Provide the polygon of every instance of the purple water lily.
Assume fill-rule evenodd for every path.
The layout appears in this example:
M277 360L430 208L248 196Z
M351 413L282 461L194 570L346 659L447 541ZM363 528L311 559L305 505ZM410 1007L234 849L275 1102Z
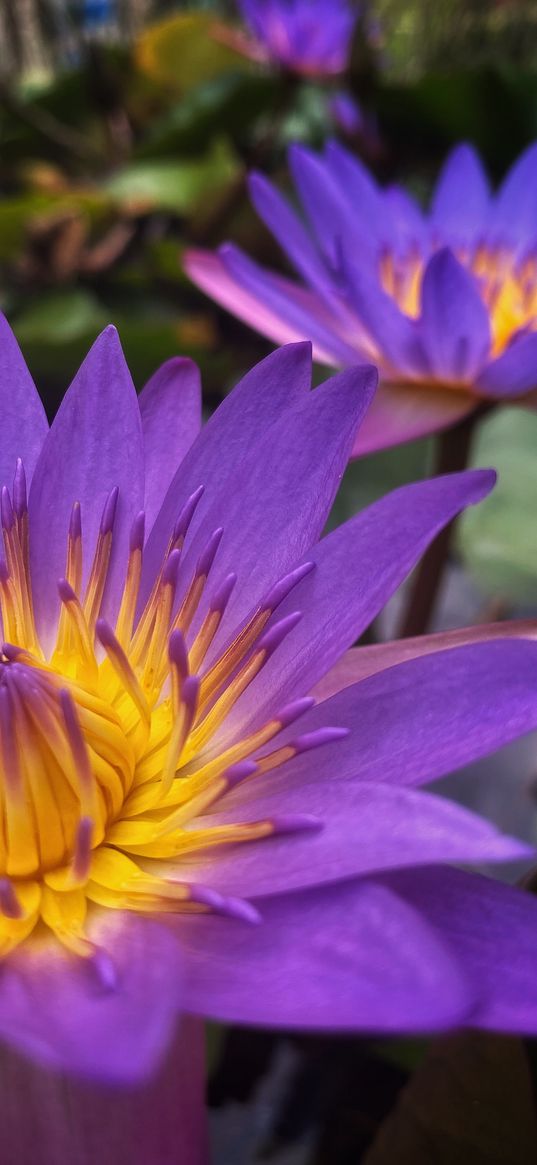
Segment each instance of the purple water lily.
M457 512L487 495L495 477L489 470L463 473L400 488L327 536L320 537L359 425L373 397L376 375L370 368L351 369L310 392L311 347L301 343L277 351L248 373L200 432L200 377L190 360L169 360L137 397L113 328L97 340L68 390L51 428L13 335L1 322L1 516L5 554L0 573L3 642L0 661L0 954L0 1037L42 1064L108 1080L136 1081L155 1069L181 1012L187 1016L185 1058L191 1096L197 1015L267 1025L375 1031L429 1031L467 1022L537 1031L537 980L526 961L508 959L500 974L482 977L497 962L499 941L537 957L537 904L515 892L451 870L444 863L500 861L530 852L469 812L417 788L536 726L535 684L537 644L514 640L471 645L397 663L397 645L372 661L347 653L438 532ZM202 1161L199 1139L182 1161ZM410 655L432 650L422 640ZM486 909L477 928L480 894Z
M264 334L280 342L303 338L312 339L317 360L334 367L352 365L358 359L372 359L380 368L381 388L357 439L356 455L445 428L473 411L483 400L524 400L533 405L531 393L537 386L537 202L533 195L537 173L537 143L518 159L495 196L491 192L480 160L470 145L459 145L447 159L427 213L400 187L381 188L363 165L342 146L332 141L320 156L299 145L290 150L290 168L304 212L302 219L263 175L253 174L250 186L253 203L302 279L300 284L262 269L229 243L215 255L198 250L187 255L186 267L193 280L214 298Z
M343 72L347 64L358 13L348 0L238 0L241 13L255 41L251 49L256 58L272 61L293 72L304 75L322 77Z

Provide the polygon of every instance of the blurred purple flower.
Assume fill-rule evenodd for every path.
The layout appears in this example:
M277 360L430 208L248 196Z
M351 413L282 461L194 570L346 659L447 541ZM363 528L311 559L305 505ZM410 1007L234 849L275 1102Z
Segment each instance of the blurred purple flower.
M341 90L330 97L329 108L335 123L350 137L361 135L366 129L366 118L358 101L347 92Z
M298 145L290 149L290 167L304 211L304 222L263 175L252 174L250 191L257 210L301 276L300 285L261 268L230 244L215 255L195 251L186 256L186 269L197 284L240 317L279 343L299 338L311 338L318 361L333 366L351 365L358 359L372 359L379 367L382 385L356 443L356 455L445 428L473 410L483 400L526 400L537 385L537 200L534 193L537 176L537 143L515 163L496 195L492 195L479 158L469 145L461 145L449 156L437 184L428 213L423 211L408 193L396 185L382 190L365 167L342 146L332 141L321 157Z
M0 1036L43 1064L107 1080L136 1081L151 1072L164 1052L178 1013L266 1025L372 1031L428 1031L467 1023L537 1031L537 902L445 867L444 863L499 861L532 852L467 811L417 788L536 726L535 683L537 644L519 641L472 644L480 629L451 639L409 645L411 658L394 667L401 645L381 647L375 659L348 651L446 522L488 493L495 475L485 470L454 475L400 488L322 539L321 532L377 378L370 368L351 369L310 392L311 346L299 343L276 352L247 374L200 433L200 375L188 359L173 359L161 368L137 398L114 328L99 337L72 383L50 428L16 341L2 320L0 354L2 376L0 469L1 509L5 558L0 570L0 599L5 640L0 661L0 953ZM204 1160L193 1130L191 1151L183 1145L182 1165Z
M347 0L239 0L239 5L244 19L255 39L255 48L266 59L276 62L286 69L307 76L322 76L342 73L347 66L352 38L359 11Z

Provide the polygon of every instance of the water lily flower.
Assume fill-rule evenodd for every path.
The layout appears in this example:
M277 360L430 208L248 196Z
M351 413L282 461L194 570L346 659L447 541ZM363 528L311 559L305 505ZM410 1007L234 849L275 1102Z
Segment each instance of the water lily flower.
M537 203L533 195L537 173L537 143L519 158L494 196L479 158L470 145L459 145L447 159L427 212L401 187L380 188L366 168L341 145L331 141L321 156L301 146L292 147L288 163L304 213L300 218L274 186L259 173L251 176L250 190L255 207L297 271L300 283L262 269L234 246L226 245L216 255L196 250L187 255L186 268L194 282L245 321L279 343L301 338L312 339L317 360L333 367L349 365L370 358L380 368L381 388L357 439L357 455L451 426L484 402L523 400L532 405L531 392L537 388Z
M398 489L324 538L321 534L359 425L373 396L376 378L370 367L347 370L311 392L311 345L291 345L271 355L246 375L200 432L200 378L192 362L177 358L162 366L137 398L114 328L105 331L85 358L50 427L13 334L3 320L0 327L1 512L4 554L0 564L0 602L4 635L0 658L0 1038L39 1064L109 1081L138 1081L156 1069L182 1012L186 1017L183 1072L192 1067L199 1016L269 1025L374 1031L433 1030L471 1021L537 1029L537 979L527 983L516 961L481 991L482 955L458 940L448 908L462 886L457 924L464 931L465 884L475 896L481 883L443 868L446 863L499 861L531 852L478 817L419 787L536 726L535 644L524 640L473 644L426 654L391 667L393 647L386 646L384 663L353 682L346 654L443 525L490 490L494 476L489 470L457 474ZM537 912L513 891L498 889L502 918ZM489 954L498 935L484 914L478 939ZM187 1165L203 1161L199 1140L181 1159ZM497 892L485 884L485 902Z
M352 7L349 0L239 0L239 6L244 20L253 38L253 44L246 46L248 53L257 59L275 62L285 69L301 75L320 77L342 73L346 68L350 52L352 38L358 15L357 9Z

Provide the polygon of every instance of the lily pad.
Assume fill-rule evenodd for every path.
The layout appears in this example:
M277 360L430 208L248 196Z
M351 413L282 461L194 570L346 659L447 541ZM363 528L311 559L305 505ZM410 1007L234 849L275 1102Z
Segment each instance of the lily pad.
M161 209L185 216L197 207L201 199L205 200L221 193L223 187L238 174L239 165L229 146L224 142L220 142L204 157L196 160L180 161L169 159L140 161L127 166L109 180L106 186L108 193L131 209L137 208L149 211Z
M472 461L474 466L493 466L498 472L498 482L491 494L483 503L468 510L458 525L458 547L464 561L486 595L497 595L526 604L537 605L537 415L522 408L510 407L501 409L483 421L477 436Z

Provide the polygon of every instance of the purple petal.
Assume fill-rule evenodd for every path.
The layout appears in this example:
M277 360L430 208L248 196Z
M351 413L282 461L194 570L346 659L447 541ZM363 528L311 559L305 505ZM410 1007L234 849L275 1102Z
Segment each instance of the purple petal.
M362 254L371 257L372 249L371 228L369 222L362 222L358 209L353 203L352 197L348 197L349 189L348 183L343 184L332 171L332 166L337 164L333 154L330 160L323 159L301 145L293 145L289 152L289 167L303 206L321 249L330 263L337 267L339 263L339 240L350 241L353 248L359 246ZM360 172L356 166L356 173L360 178ZM340 154L345 152L340 148Z
M506 350L486 367L476 381L476 389L484 395L496 398L513 398L537 388L537 334L531 332L513 340Z
M311 381L311 344L301 343L277 350L248 372L210 418L174 476L148 540L144 561L144 594L148 593L158 570L172 530L182 508L194 491L203 485L205 492L198 511L207 511L215 499L221 497L223 482L265 432L278 420L283 426L286 410L308 393ZM216 522L208 533L213 532L220 523Z
M346 192L347 203L351 205L353 213L363 221L368 231L372 231L374 236L378 233L382 238L386 224L379 222L381 216L382 194L376 184L372 175L360 161L358 157L353 155L338 142L330 141L325 148L325 163L329 172L333 175L341 190Z
M523 244L534 235L537 229L537 205L534 193L537 180L537 144L533 143L516 161L508 173L497 196L492 222L500 241L507 239Z
M378 644L351 648L317 684L312 693L318 701L326 699L337 692L378 672L415 658L455 647L478 642L509 638L537 639L537 619L528 619L489 624L477 624L462 628Z
M355 781L317 780L317 759L323 755L337 772L341 741L335 741L309 753L309 782L271 791L269 782L253 778L239 787L230 809L224 801L220 812L200 818L195 824L202 828L239 821L269 821L304 813L320 822L322 827L250 842L229 854L214 852L187 867L188 880L205 884L225 894L254 897L287 892L387 869L451 862L477 863L532 857L533 850L518 840L503 836L482 818L448 800L408 788L362 780L357 768Z
M2 1150L5 1161L19 1165L80 1165L91 1162L111 1163L123 1160L132 1165L188 1165L209 1165L205 1109L204 1030L200 1020L184 1015L172 1048L157 1073L141 1085L113 1087L108 1083L79 1079L71 1074L52 1072L2 1048L0 1060L0 1087L2 1094Z
M274 185L261 174L253 173L249 180L249 190L252 201L259 215L303 278L314 287L332 289L332 279L309 235L301 221Z
M31 559L38 626L46 638L54 624L58 606L57 582L65 573L66 541L72 507L77 500L81 505L85 573L87 578L106 497L114 487L119 487L119 497L114 526L113 551L108 577L107 594L108 609L112 615L123 585L131 524L143 505L143 447L140 415L136 395L115 329L107 328L94 344L66 394L51 428L36 466L29 501Z
M419 331L433 377L452 383L471 381L484 364L490 350L491 336L489 313L481 297L476 279L458 261L450 250L446 248L433 255L425 270L421 291L421 314L419 322Z
M262 334L279 344L308 339L309 327L305 328L289 320L287 310L280 314L255 293L245 289L229 270L221 255L193 249L186 252L184 259L185 270L194 283L225 308ZM305 313L309 312L313 319L319 309L316 296L286 280L271 276L277 282L282 296L286 294L292 299L296 295ZM340 360L332 349L338 350L340 340L337 331L327 350L315 345L315 356L321 363L337 366Z
M303 579L278 609L278 617L284 617L291 609L303 611L303 618L276 656L270 660L239 702L233 720L235 727L254 715L257 722L265 715L277 712L282 703L308 692L356 640L382 608L418 560L435 535L465 506L479 501L488 494L495 480L492 471L469 471L401 487L378 501L334 531L308 553L308 559L316 564L315 569Z
M392 298L382 288L376 275L372 275L364 265L353 259L350 253L344 245L341 252L341 261L348 298L358 316L360 323L370 336L377 350L379 363L386 379L413 378L421 376L430 371L422 349L416 321L403 313Z
M231 596L219 634L213 642L212 655L270 587L291 569L320 536L349 457L357 428L368 406L376 385L376 372L368 366L350 369L328 380L292 409L288 409L263 437L257 441L226 482L219 474L213 505L206 513L197 538L193 540L190 557L193 561L209 532L223 525L224 531L213 579L204 599L206 605L214 590L230 572L236 573L239 581ZM188 556L184 572L188 576Z
M384 382L380 386L358 432L353 452L355 458L448 428L477 407L478 399L465 390L444 389L434 384L413 385L404 383L394 384Z
M1 449L0 456L0 485L6 485L11 489L17 458L23 459L27 482L31 479L37 459L48 431L46 414L16 339L5 317L0 312L0 382L2 389L0 412Z
M187 358L176 357L169 360L158 369L145 386L139 397L144 442L145 464L145 498L144 505L148 530L152 526L167 490L178 467L199 433L201 425L201 386L199 370L195 364Z
M314 759L316 781L340 782L351 779L411 786L431 782L494 751L537 727L537 701L535 694L536 642L506 640L464 646L407 661L350 686L312 708L300 720L300 732L309 734L327 725L348 729L348 735L337 743L337 766L329 748L317 748ZM288 761L280 770L255 779L269 791L287 790L311 780L312 759L306 752ZM293 739L297 731L295 725L279 734L274 748ZM238 803L245 793L238 789L233 792L233 803Z
M468 980L473 985L478 1003L469 1021L471 1026L509 1032L537 1034L537 901L535 896L474 874L442 868L425 871L405 871L382 879L383 884L395 890L433 926L449 946Z
M402 242L407 246L421 246L425 239L427 227L423 212L415 200L403 188L393 185L384 189L382 196L383 201L382 210L379 216L379 228L382 228L382 242L393 246L396 250L400 248Z
M319 300L311 303L300 287L295 288L293 284L264 270L231 244L227 244L219 250L227 269L241 287L254 295L258 301L266 305L293 326L297 334L309 339L315 346L315 352L331 353L329 364L355 364L360 351L358 343L360 332L357 324L356 346L352 347L340 338L341 322L336 318L332 319L326 306Z
M435 189L431 210L432 227L437 229L443 241L475 241L476 234L480 237L486 227L490 206L490 192L488 180L479 157L475 150L468 143L462 143L451 152L445 162Z
M463 1021L473 1003L454 961L428 925L392 891L366 880L260 901L263 922L254 930L232 920L195 918L178 920L178 933L184 944L187 961L186 1007L189 1011L222 1021L311 1030L424 1031L442 1028Z
M170 1040L180 999L180 951L172 933L149 920L110 911L100 922L92 937L103 949L103 963L75 957L65 952L55 940L38 945L30 940L3 965L0 986L0 1037L33 1059L49 1067L111 1081L136 1081L148 1076L156 1067Z

